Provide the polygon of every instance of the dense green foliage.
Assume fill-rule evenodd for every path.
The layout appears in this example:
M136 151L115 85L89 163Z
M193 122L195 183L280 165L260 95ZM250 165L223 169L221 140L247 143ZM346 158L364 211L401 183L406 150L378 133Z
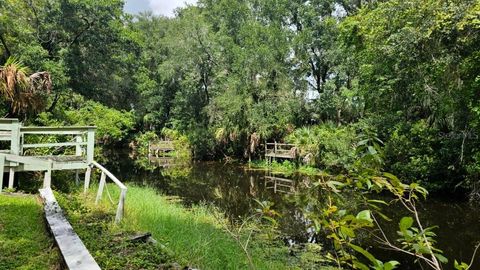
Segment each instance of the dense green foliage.
M0 237L0 268L5 269L40 269L44 270L55 269L59 266L60 255L57 249L52 247L53 243L45 230L45 225L43 218L42 207L35 196L18 194L10 195L1 194L0 199Z
M374 217L381 214L379 208L367 203L360 209L348 209L332 195L328 201L317 200L316 187L338 193L344 190L359 195L375 192L389 192L415 216L415 201L427 192L417 182L431 190L453 190L459 187L473 190L472 194L479 194L480 158L479 128L480 124L480 2L476 0L378 0L353 1L339 0L237 0L199 0L196 4L177 10L175 17L161 17L146 13L133 16L123 12L123 0L2 0L0 6L0 99L2 115L21 118L30 125L98 125L97 140L105 144L125 143L136 135L139 152L144 155L149 141L164 137L174 140L178 156L200 159L249 159L262 156L262 142L279 141L295 143L304 166L299 169L322 178L295 199L316 232L323 232L333 246L327 253L328 263L359 269L393 269L397 262L379 262L368 251L357 245L357 232L377 225ZM211 216L196 209L189 212L174 204L170 205L151 191L132 189L127 204L140 227L168 240L183 263L212 268L248 266L247 259L238 255L240 247L217 227ZM434 248L435 240L431 228L423 228L419 218L406 217L399 221L399 241L404 251L426 258L425 262L433 268L446 263L439 250ZM72 216L87 241L96 241L86 228L95 221ZM292 173L299 168L293 163L269 164L274 170ZM253 259L264 268L275 267L281 260ZM101 260L114 251L98 246L98 256ZM218 239L218 246L209 245L208 235ZM41 84L37 84L30 73L41 74ZM104 241L114 241L107 228ZM323 182L328 175L320 170L338 176ZM154 258L159 262L167 257ZM144 203L149 198L155 202Z
M52 75L53 88L43 114L37 119L28 115L29 121L41 124L56 122L67 124L98 124L101 128L101 138L111 141L121 140L136 127L138 131L155 131L158 135L165 126L186 135L196 159L232 157L245 158L261 154L260 142L289 138L305 146L305 151L312 154L310 161L320 168L332 166L333 171L348 169L355 160L349 143L356 143L350 127L358 121L369 123L369 127L384 144L384 168L408 180L419 180L432 188L451 188L460 184L470 188L477 182L478 174L479 78L479 2L474 0L462 1L340 1L330 0L308 1L252 1L201 0L196 5L178 10L174 18L160 17L145 13L134 17L123 12L123 2L119 0L87 1L38 1L6 0L0 7L0 64L13 55L33 71L46 71ZM3 109L3 113L17 116L13 110ZM102 106L131 111L123 113Z

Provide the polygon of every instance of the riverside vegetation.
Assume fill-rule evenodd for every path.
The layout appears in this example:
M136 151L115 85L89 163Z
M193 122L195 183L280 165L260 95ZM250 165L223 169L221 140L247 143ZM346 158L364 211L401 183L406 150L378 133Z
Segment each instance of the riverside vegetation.
M305 247L309 261L290 262L303 268L324 266L357 269L386 269L401 268L395 260L380 261L361 241L371 231L376 245L414 257L422 267L436 269L446 268L471 269L475 260L448 260L436 246L435 228L425 225L417 207L429 192L451 195L454 191L475 203L479 202L480 142L478 135L480 120L479 74L480 60L480 2L476 0L349 1L333 0L256 1L204 0L177 10L174 17L157 16L147 12L135 15L124 13L122 0L38 0L5 0L0 6L0 112L4 117L17 117L32 125L97 125L97 143L115 151L126 148L129 143L142 153L149 140L165 136L174 140L180 157L196 160L243 161L262 158L262 143L276 141L296 144L303 166L299 168L290 163L268 165L273 171L291 174L301 172L312 176L297 193L289 197L321 242ZM115 228L103 221L97 222L96 209L84 220L74 213L84 211L80 203L69 209L73 225L97 253L100 263L114 267L145 267L172 262L215 269L220 265L218 249L200 245L190 253L182 235L170 228L150 227L147 221L174 223L167 215L156 208L159 204L185 218L187 229L203 228L203 233L215 235L228 254L240 251L245 257L227 256L231 267L267 268L285 263L284 246L263 246L264 241L249 241L249 235L260 236L256 229L243 230L244 226L258 226L272 238L266 243L276 243L274 230L277 219L274 206L259 200L261 219L243 226L240 220L215 221L205 208L186 210L147 189L132 186L128 197L142 194L151 199L147 212L135 207L137 201L129 201L132 226L125 225L126 235L135 230L151 231L167 247L144 247L159 257L134 249L120 251L91 243L115 241ZM407 214L394 221L382 211L396 202ZM394 240L384 233L382 220L395 224L398 234ZM103 229L104 241L89 235L89 223ZM188 166L169 173L187 175ZM259 257L260 251L272 252L270 259ZM5 212L9 220L18 218L14 212ZM380 201L371 197L385 194L389 197ZM255 211L242 218L252 221L249 216L259 217ZM190 238L201 242L204 235ZM267 166L257 160L252 165ZM345 197L355 198L356 203L349 202ZM141 166L152 165L139 160ZM121 257L123 251L130 255Z
M92 204L94 194L84 194L80 191L71 193L57 193L61 207L65 210L68 218L77 232L102 268L107 269L159 269L177 269L184 266L197 267L201 269L245 269L251 266L257 269L303 269L310 260L288 256L289 249L267 232L273 229L261 230L261 222L248 222L244 231L233 232L226 228L233 228L221 213L212 206L198 205L187 209L179 203L178 198L161 195L151 188L130 185L126 207L127 218L119 225L112 224L115 205L109 203L107 195L99 206ZM140 232L151 232L156 243L128 241ZM111 196L118 196L114 185L110 185ZM247 251L241 249L245 239L250 239L251 243L246 245ZM307 251L304 256L313 256L315 254ZM325 269L335 269L325 264Z

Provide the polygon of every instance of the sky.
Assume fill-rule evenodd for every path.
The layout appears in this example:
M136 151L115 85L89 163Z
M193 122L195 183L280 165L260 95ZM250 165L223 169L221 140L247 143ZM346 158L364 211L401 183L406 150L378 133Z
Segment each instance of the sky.
M195 4L198 0L126 0L125 11L129 13L136 14L143 11L151 11L157 15L164 15L170 17L174 15L174 11L176 8L185 6L187 4Z

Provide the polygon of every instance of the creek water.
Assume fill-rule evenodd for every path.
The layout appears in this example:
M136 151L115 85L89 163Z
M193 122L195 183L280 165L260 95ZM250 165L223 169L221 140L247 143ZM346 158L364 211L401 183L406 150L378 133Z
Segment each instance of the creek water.
M251 170L240 165L226 164L218 162L199 162L190 164L174 165L170 164L171 160L167 159L135 161L126 155L120 155L109 160L108 168L123 181L153 187L163 194L180 197L185 205L203 203L215 205L231 219L241 218L255 211L259 206L256 200L274 202L274 209L283 215L280 219L280 230L286 244L301 244L310 241L314 241L315 237L308 228L308 222L303 217L296 204L289 199L291 193L295 191L302 183L314 180L310 178L298 175L288 176L275 176L281 179L271 179L269 174L261 170ZM480 235L478 231L480 223L480 214L476 207L463 200L444 196L431 198L417 205L425 227L432 226L439 226L434 230L437 234L438 246L450 260L446 269L453 269L453 259L469 262L475 246L480 240ZM382 260L396 260L401 262L399 269L421 269L419 265L414 263L411 257L377 247L373 241L366 239L366 243L372 253ZM398 227L398 220L404 212L400 206L393 205L388 207L385 211L394 221L382 224L383 228L392 239L396 238L395 233ZM480 260L476 259L472 269L480 269Z

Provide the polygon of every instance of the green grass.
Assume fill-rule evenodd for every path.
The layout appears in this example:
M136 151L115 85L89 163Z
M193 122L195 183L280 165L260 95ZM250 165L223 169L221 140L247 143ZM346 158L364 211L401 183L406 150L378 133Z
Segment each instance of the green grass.
M115 212L104 205L94 206L95 194L92 193L85 196L81 191L69 194L57 193L55 195L72 226L96 261L102 269L117 270L156 269L171 269L167 266L174 262L168 251L160 245L155 245L143 242L133 242L128 239L139 233L122 226L116 226L113 222Z
M35 196L31 195L19 195L21 194L8 195L2 194L0 197L0 269L20 269L24 270L29 269L57 269L60 261L59 251L54 246L53 241L48 235L43 215L42 207Z
M127 225L150 232L172 251L182 264L197 267L201 269L248 269L248 259L236 241L225 232L220 222L208 207L202 206L196 206L187 209L177 202L169 201L168 197L157 194L153 189L133 186L129 186L126 204L127 217L125 221ZM267 249L261 242L252 244L250 251L257 269L287 269L286 263L287 251L283 248L272 247Z
M104 269L177 269L163 267L175 263L182 266L188 266L205 270L212 269L250 269L247 256L238 243L225 229L227 221L223 218L223 214L214 208L204 205L188 207L183 206L177 197L170 197L159 194L153 189L148 187L128 186L124 220L119 226L113 224L116 205L111 203L106 191L99 206L93 204L96 190L94 186L86 197L80 192L70 194L55 194L75 230L99 264ZM280 241L268 237L264 231L256 231L248 247L248 251L252 258L255 269L335 269L323 266L325 261L316 262L322 258L318 252L292 251L297 255L291 256L291 250ZM136 232L151 232L158 244L132 244L125 240ZM115 185L108 184L107 188L116 204L119 192ZM253 224L247 224L248 228L262 228Z

